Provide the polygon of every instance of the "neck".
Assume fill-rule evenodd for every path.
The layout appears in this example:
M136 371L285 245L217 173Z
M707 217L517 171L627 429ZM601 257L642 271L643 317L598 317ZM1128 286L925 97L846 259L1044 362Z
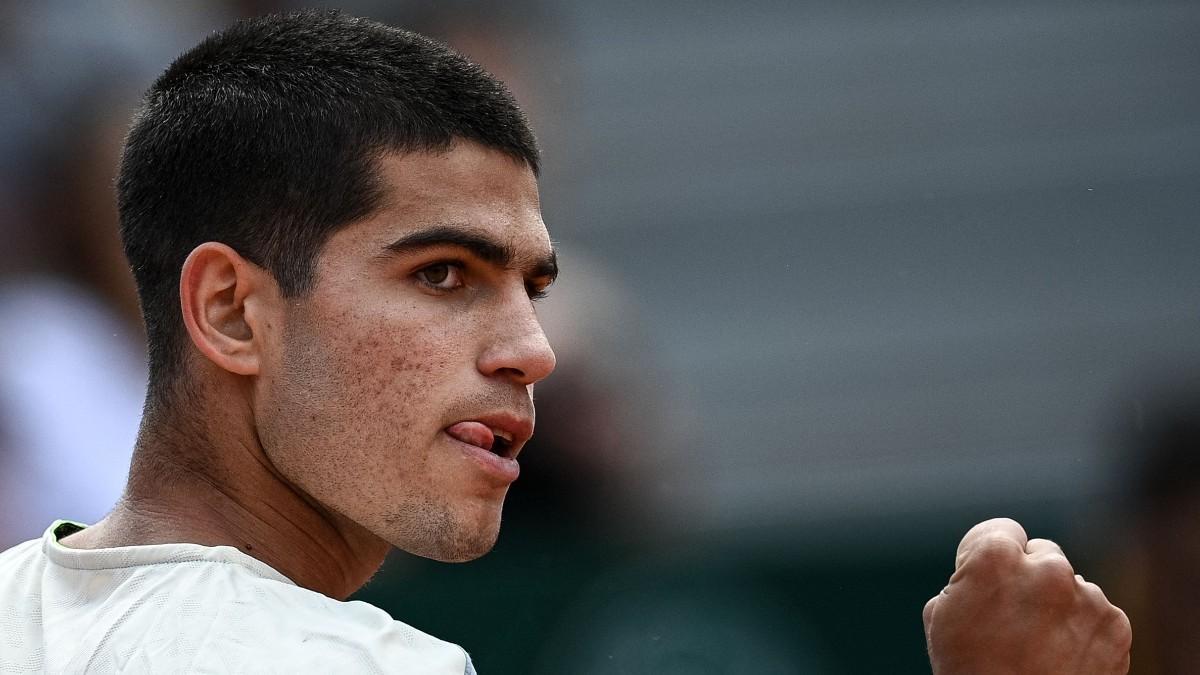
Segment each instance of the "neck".
M342 600L363 585L378 570L389 548L387 543L346 518L321 506L281 476L265 454L250 424L237 425L227 409L202 404L189 407L187 419L165 419L149 413L140 432L125 493L113 511L98 524L70 537L65 544L79 549L169 543L184 543L234 547L266 563L301 586Z

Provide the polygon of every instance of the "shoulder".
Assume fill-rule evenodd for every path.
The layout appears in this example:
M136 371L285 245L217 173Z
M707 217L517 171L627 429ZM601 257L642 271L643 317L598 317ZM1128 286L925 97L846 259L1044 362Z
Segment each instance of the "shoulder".
M30 540L15 546L0 553L0 598L11 593L23 595L29 592L28 586L38 575L43 561L40 555L40 540ZM3 602L6 607L9 599L5 598Z
M360 601L341 602L302 588L264 581L254 606L237 611L234 623L241 623L246 633L234 630L221 631L219 641L238 642L243 653L264 659L282 671L397 672L443 673L461 675L467 671L468 657L461 647L434 637L395 619L381 609Z
M41 629L25 638L45 653L47 671L58 672L96 671L237 673L268 672L422 673L460 675L471 672L464 650L392 619L386 612L362 602L341 602L297 586L265 564L226 547L207 548L190 545L166 545L87 551L46 544L50 557L43 557L29 581L41 592L36 604Z
M13 566L20 566L28 564L31 560L36 559L40 546L41 541L38 539L33 539L15 545L6 550L0 551L0 565Z
M362 602L342 602L281 581L244 574L236 566L219 575L219 583L171 589L172 612L158 612L153 630L139 638L145 646L157 641L186 657L185 670L201 672L282 672L419 673L462 675L467 672L469 659L461 647L434 637L394 619L383 610Z

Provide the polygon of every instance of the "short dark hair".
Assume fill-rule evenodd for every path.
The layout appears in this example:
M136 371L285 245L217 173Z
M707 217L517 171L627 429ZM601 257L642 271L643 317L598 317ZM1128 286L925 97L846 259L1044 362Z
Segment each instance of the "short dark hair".
M374 211L382 196L376 165L382 152L441 152L461 138L505 153L538 173L539 153L527 121L503 83L444 45L418 34L332 11L306 11L245 20L214 34L178 58L148 90L126 141L117 184L122 240L135 277L147 332L150 368L150 403L168 394L178 375L186 341L178 299L179 270L191 250L205 241L223 242L273 275L285 296L296 297L311 288L317 254L333 231Z

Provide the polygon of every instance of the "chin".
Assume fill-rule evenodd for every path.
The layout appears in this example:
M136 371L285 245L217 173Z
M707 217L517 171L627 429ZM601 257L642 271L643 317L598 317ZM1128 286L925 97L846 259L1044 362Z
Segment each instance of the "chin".
M420 552L412 551L422 556L442 562L453 563L468 562L479 558L490 552L494 547L498 538L498 527L489 532L477 533L468 533L458 532L459 536L445 538L432 542L428 550Z
M422 522L418 528L400 527L385 538L395 547L412 554L442 562L465 562L478 559L492 550L498 538L500 524L499 513L455 518L448 513L442 513L443 517ZM415 524L411 519L404 519L410 526Z
M436 559L443 562L454 563L461 563L475 560L489 553L494 547L497 539L493 538L490 540L476 545L472 547L466 547L458 548L453 550L443 551L444 555Z

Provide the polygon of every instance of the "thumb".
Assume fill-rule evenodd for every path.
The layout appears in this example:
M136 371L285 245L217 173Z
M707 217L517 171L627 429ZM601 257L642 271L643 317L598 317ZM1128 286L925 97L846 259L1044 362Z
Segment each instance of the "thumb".
M930 599L924 606L922 614L924 629L927 645L930 643L930 630L933 618L940 595Z

